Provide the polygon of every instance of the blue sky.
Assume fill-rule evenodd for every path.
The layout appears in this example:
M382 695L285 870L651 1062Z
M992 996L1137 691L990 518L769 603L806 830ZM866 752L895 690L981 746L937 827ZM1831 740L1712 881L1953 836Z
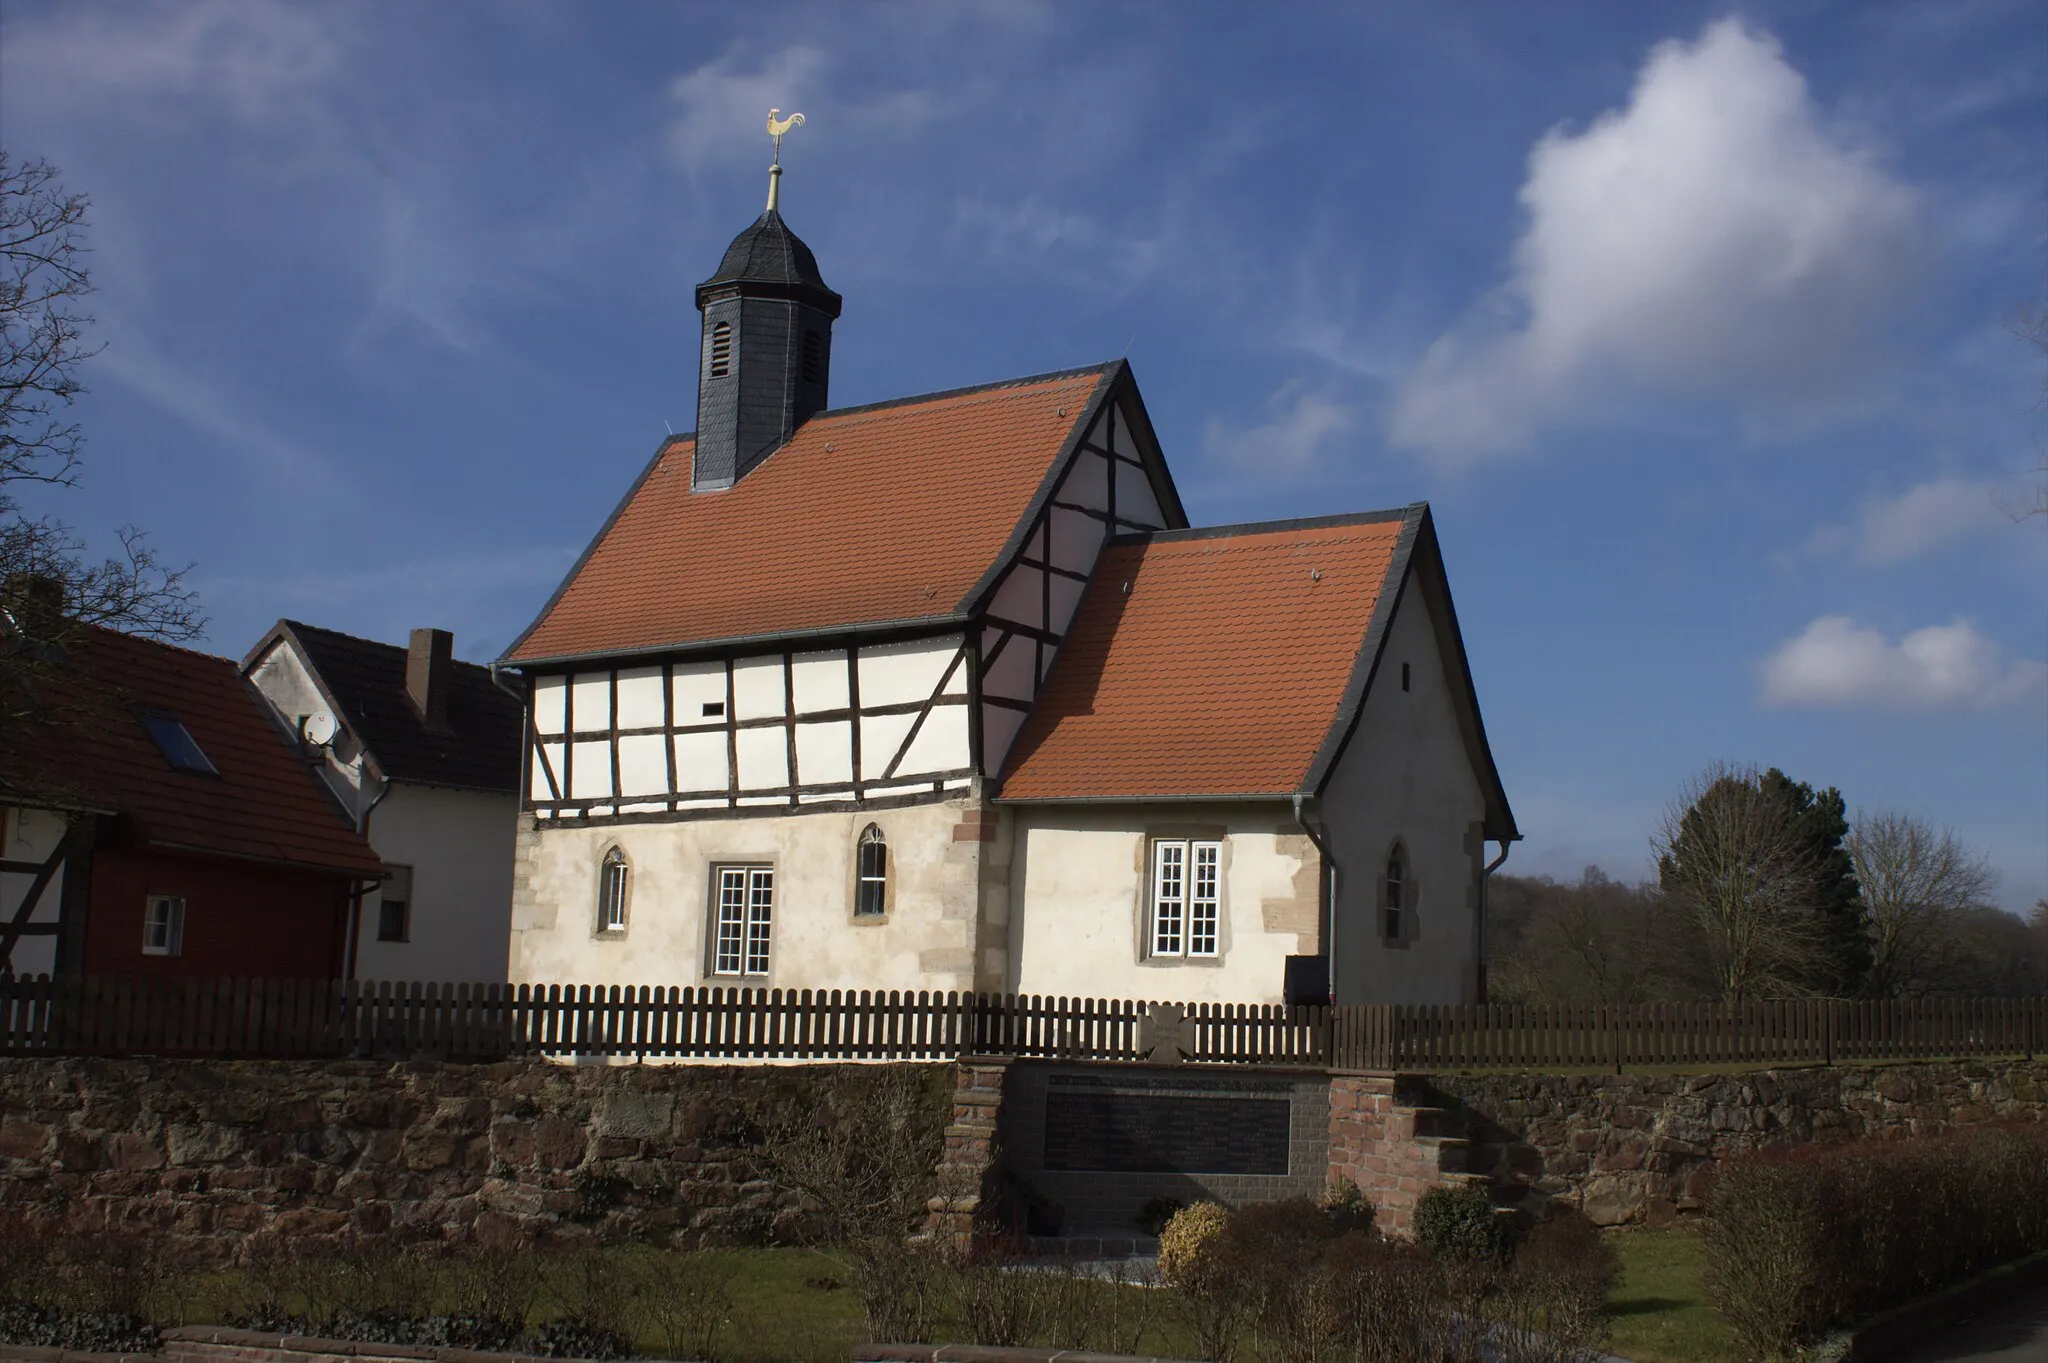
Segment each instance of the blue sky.
M88 369L86 485L45 500L98 542L136 522L169 558L194 560L216 651L239 656L281 614L389 640L420 624L453 628L460 654L488 660L528 621L664 433L694 424L695 285L761 204L769 105L808 115L786 147L784 209L847 302L835 341L834 402L859 403L1129 355L1197 524L1433 502L1494 749L1526 836L1509 870L1643 875L1655 817L1686 777L1714 759L1759 763L1954 827L1994 860L2008 908L2048 894L2048 518L2010 519L2048 437L2041 356L2010 334L2013 311L2048 292L2048 13L2031 3L1167 5L262 4L9 4L0 13L0 135L15 156L48 156L92 201L98 356Z

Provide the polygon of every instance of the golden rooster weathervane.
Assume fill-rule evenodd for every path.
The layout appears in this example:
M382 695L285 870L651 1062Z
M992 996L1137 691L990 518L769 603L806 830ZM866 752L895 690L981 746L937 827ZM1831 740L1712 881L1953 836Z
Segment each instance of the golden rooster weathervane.
M780 146L783 136L795 128L804 124L805 118L801 112L795 112L785 119L777 118L781 111L777 108L770 108L767 120L767 131L773 140L774 156L770 173L771 177L767 205L769 211L777 210L779 195L779 178L781 173L779 164Z

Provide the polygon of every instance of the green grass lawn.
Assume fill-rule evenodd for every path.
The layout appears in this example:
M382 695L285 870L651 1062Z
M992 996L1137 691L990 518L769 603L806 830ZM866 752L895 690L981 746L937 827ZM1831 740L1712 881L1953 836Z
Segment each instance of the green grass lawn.
M1613 1243L1623 1262L1623 1277L1610 1300L1613 1326L1612 1352L1645 1363L1722 1363L1742 1358L1732 1333L1705 1299L1702 1286L1704 1250L1696 1230L1684 1224L1661 1228L1632 1228L1614 1232Z
M852 1346L866 1338L864 1317L843 1259L834 1251L780 1248L713 1251L711 1257L733 1270L733 1309L718 1344L722 1363L843 1363ZM1695 1229L1683 1224L1664 1228L1634 1228L1611 1232L1624 1272L1612 1299L1612 1352L1645 1363L1735 1363L1741 1356L1728 1329L1704 1299L1701 1283L1704 1254ZM1160 1357L1191 1357L1194 1345L1161 1294L1154 1295L1141 1348ZM225 1318L224 1303L236 1299L238 1272L205 1275L182 1313L194 1323L216 1323ZM664 1356L663 1342L651 1323L642 1323L636 1342L649 1357ZM626 1247L606 1252L635 1257L661 1255L660 1251Z

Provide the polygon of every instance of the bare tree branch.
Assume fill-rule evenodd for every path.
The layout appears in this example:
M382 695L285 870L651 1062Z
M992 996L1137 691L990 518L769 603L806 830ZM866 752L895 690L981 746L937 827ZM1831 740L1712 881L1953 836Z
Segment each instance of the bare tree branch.
M1768 792L1757 769L1717 764L1690 780L1666 811L1653 838L1664 896L1696 925L1718 992L1729 1001L1804 993L1825 957L1824 925L1815 910L1822 874L1786 803Z
M81 388L77 367L97 350L83 346L84 331L92 319L72 306L93 287L80 258L86 250L81 237L89 201L84 195L66 194L57 183L57 169L41 159L19 162L0 149L0 483L28 480L69 485L75 478L81 441L79 427L62 416Z
M65 411L82 390L78 369L97 351L83 342L91 318L75 306L93 287L83 261L88 198L63 190L55 167L40 159L21 162L0 151L0 720L17 720L36 708L36 679L61 663L68 640L82 629L99 626L178 642L199 636L206 624L181 568L159 559L139 529L119 531L120 551L94 563L83 541L59 519L28 514L6 487L17 482L72 486L79 477L83 435Z
M1938 832L1916 816L1888 811L1859 815L1847 841L1863 894L1872 949L1870 989L1881 997L1918 997L1954 988L1970 965L1963 923L1975 911L1991 907L1990 894L1996 879L1985 858L1973 854L1949 829Z

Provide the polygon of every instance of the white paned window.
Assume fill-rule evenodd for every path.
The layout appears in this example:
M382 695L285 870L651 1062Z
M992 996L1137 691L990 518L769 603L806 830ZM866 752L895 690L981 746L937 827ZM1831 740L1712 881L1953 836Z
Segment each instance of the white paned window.
M1219 954L1220 874L1220 841L1154 840L1152 861L1150 954L1156 957L1214 957Z
M712 974L723 976L766 976L769 971L774 875L772 866L722 866L714 869L717 902Z
M599 887L598 931L602 933L624 933L627 925L627 910L630 869L622 852L617 848L611 848L606 854L601 864Z
M181 955L186 903L182 896L152 895L147 898L142 951L145 955L174 957Z

